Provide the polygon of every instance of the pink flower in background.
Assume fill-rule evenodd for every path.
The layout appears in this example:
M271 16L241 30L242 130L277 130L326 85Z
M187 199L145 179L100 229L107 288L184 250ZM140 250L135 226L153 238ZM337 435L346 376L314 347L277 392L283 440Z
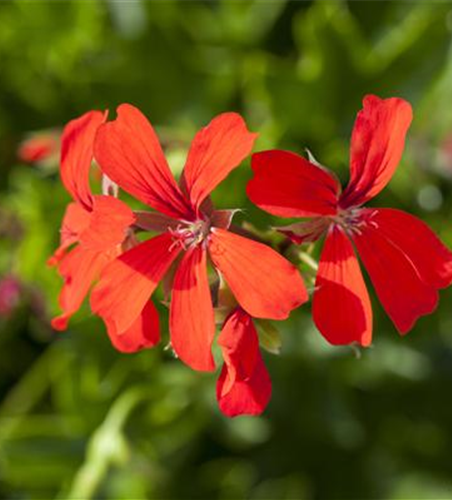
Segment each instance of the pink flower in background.
M0 278L0 317L8 317L18 305L20 301L22 287L18 279L11 275Z

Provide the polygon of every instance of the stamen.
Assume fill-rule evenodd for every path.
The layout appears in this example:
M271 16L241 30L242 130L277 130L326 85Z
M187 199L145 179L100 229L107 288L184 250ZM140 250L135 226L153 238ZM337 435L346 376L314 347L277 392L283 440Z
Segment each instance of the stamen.
M170 248L170 250L176 246L179 245L185 250L192 248L204 242L210 231L210 221L200 219L194 222L183 222L175 228L168 228L168 230L172 236L174 241Z
M363 213L363 209L359 208L352 208L344 211L340 211L336 216L332 217L333 222L337 224L343 228L345 232L351 236L354 234L362 235L362 226L369 225L377 229L378 229L378 223L371 219L375 216L376 212L365 209L365 216Z

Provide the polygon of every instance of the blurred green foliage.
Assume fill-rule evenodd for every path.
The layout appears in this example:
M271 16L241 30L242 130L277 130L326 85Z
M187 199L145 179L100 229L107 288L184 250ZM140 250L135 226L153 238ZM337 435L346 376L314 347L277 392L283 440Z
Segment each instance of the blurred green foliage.
M307 146L318 160L347 180L349 135L364 93L404 97L413 103L415 118L402 164L391 184L376 200L377 205L403 208L424 218L448 243L452 245L452 155L449 136L452 132L452 2L350 2L340 1L288 2L283 0L163 1L105 1L5 1L0 3L0 276L14 276L21 286L21 299L10 314L0 318L0 497L23 499L71 498L146 499L199 499L452 498L452 407L447 400L452 388L452 292L444 291L437 313L421 320L407 338L400 338L375 299L375 344L358 358L351 349L329 347L314 328L306 306L281 325L281 355L265 355L273 381L273 400L263 417L225 420L215 406L215 376L191 372L162 348L126 356L112 350L100 320L89 316L88 307L74 319L67 333L56 334L49 329L49 318L56 310L60 279L44 263L57 243L59 222L68 199L54 170L20 164L16 158L17 145L28 131L59 126L87 110L109 108L112 117L117 104L128 101L140 107L158 129L174 169L180 171L188 144L195 131L222 110L238 110L252 129L260 132L257 149L277 147L302 152ZM246 201L244 186L251 173L246 162L213 193L217 207L246 209L240 217L263 229L275 220Z

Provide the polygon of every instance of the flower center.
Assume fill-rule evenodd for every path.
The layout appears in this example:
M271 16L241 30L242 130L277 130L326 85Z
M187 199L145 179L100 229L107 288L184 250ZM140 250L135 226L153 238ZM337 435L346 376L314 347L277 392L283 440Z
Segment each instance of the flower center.
M207 220L199 219L194 222L188 222L184 221L175 228L169 228L169 231L173 237L174 245L181 245L184 250L190 249L204 242L210 232L211 226L211 222L208 218Z
M331 218L334 223L340 226L348 233L361 233L361 227L366 224L369 223L368 216L364 217L364 210L361 208L352 208L344 210L339 210L338 214Z

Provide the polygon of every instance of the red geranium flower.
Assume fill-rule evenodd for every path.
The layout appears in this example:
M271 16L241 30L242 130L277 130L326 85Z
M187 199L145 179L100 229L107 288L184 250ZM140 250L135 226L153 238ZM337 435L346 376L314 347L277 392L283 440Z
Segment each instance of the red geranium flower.
M221 347L224 363L217 385L217 398L221 411L227 416L232 417L245 414L252 415L261 414L269 402L271 395L271 381L260 352L258 336L251 317L242 308L238 307L227 317L217 342Z
M52 326L57 330L67 329L68 320L80 307L92 284L98 277L102 268L121 252L121 246L125 241L129 226L135 222L135 216L128 206L113 196L92 194L89 183L89 173L93 156L93 148L94 138L98 128L106 120L106 113L91 111L68 123L63 132L60 170L62 182L74 201L68 205L62 224L60 246L49 260L49 264L58 266L58 271L64 279L64 284L58 301L64 313L52 320ZM132 331L127 339L136 341L140 344L154 342L156 339L136 339ZM123 345L113 336L111 341L124 350L130 349L130 345ZM153 325L158 324L157 312L153 310ZM135 342L131 347L136 348Z
M193 369L209 371L215 368L211 350L215 329L213 308L207 272L208 254L214 267L223 276L242 308L253 317L285 319L291 310L308 299L302 279L295 267L269 247L228 231L231 213L226 211L215 211L208 198L210 193L251 151L256 135L248 131L242 118L233 112L220 115L196 135L189 152L180 187L172 175L152 126L137 108L124 104L119 107L117 119L100 126L95 143L95 157L104 173L123 189L161 214L146 213L139 216L163 232L123 254L106 266L91 296L91 308L104 319L108 328L123 336L145 307L159 282L177 259L170 308L170 330L172 346L179 357Z
M58 156L59 146L59 139L57 131L44 131L34 133L20 143L17 153L19 159L24 162L29 163L39 163L50 158L54 158Z
M406 134L412 119L412 111L408 102L397 98L383 100L371 95L364 98L363 109L358 113L351 140L350 163L351 179L342 194L337 179L325 169L293 153L275 150L258 153L253 156L252 165L255 175L246 188L249 196L255 204L272 214L283 217L310 217L310 222L294 224L281 229L296 242L313 241L326 232L326 241L321 255L313 300L313 318L320 332L331 344L345 344L357 342L364 346L371 344L372 330L372 311L368 294L355 253L355 246L368 272L382 305L400 333L405 334L411 329L418 318L434 311L438 301L438 289L446 287L452 282L452 254L423 222L405 212L387 208L362 208L363 204L378 194L390 180L401 158Z

